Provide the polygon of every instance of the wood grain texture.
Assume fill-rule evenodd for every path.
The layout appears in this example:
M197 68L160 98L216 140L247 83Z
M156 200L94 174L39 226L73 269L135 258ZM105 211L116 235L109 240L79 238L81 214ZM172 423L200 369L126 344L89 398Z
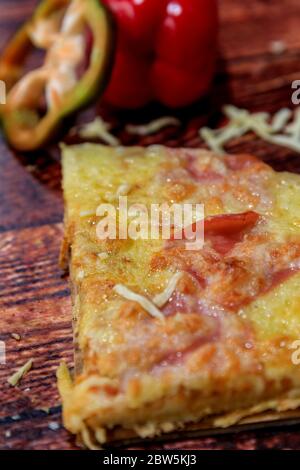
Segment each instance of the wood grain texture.
M7 363L0 366L0 449L76 449L74 440L61 426L60 408L55 378L55 370L60 360L65 359L71 366L73 353L69 291L67 280L62 278L57 262L62 232L63 207L60 186L60 172L59 153L55 145L29 156L16 153L9 149L0 136L0 339L6 343ZM171 146L203 146L197 131L204 123L213 126L221 121L220 106L227 102L253 110L275 111L284 106L291 107L291 80L300 79L300 0L220 0L221 29L219 66L213 91L205 100L178 114L183 123L179 130L169 129L152 136L141 139L128 135L124 129L124 123L145 121L165 111L154 105L138 113L117 113L103 106L94 107L79 116L78 122L86 121L98 111L113 124L116 133L125 145L161 143ZM284 430L253 431L232 435L146 445L148 449L234 449L285 448L300 449L300 427ZM300 172L300 157L287 149L275 147L264 143L253 135L247 135L231 143L227 150L234 153L247 152L255 154L279 170L285 169ZM33 0L0 0L0 48L4 47L9 36L30 13L37 2ZM29 358L33 358L33 368L15 389L10 387L6 381L14 370L26 362ZM275 55L271 52L271 43L278 40L284 41L286 49L285 54ZM19 333L22 339L16 342L11 333Z

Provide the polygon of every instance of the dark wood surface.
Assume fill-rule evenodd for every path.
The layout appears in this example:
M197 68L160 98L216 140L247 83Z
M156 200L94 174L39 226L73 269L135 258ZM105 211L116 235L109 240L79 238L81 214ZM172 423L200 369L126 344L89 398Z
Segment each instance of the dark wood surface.
M56 386L55 372L60 360L65 359L71 366L73 353L69 291L67 279L63 279L57 262L62 232L63 207L60 186L60 172L59 153L55 145L30 156L17 154L10 150L0 136L0 339L6 343L7 364L0 366L0 449L76 449L73 437L62 428L58 393ZM220 0L221 22L219 67L211 97L179 114L183 124L179 131L171 129L139 141L124 132L124 123L129 120L148 120L158 112L165 112L154 107L136 114L114 113L106 108L100 108L101 113L115 125L115 129L124 144L164 143L168 145L203 146L197 132L198 128L205 123L213 126L220 121L220 105L230 103L253 110L276 111L284 106L291 107L291 81L300 78L300 0ZM238 433L230 435L172 442L147 446L154 449L246 449L269 448L300 449L300 426L281 430L273 429ZM288 150L263 143L252 134L231 143L227 150L234 152L250 152L267 161L276 169L286 169L300 172L300 157ZM4 46L8 38L17 27L31 12L36 1L30 0L0 0L0 49ZM30 357L34 360L33 368L16 388L9 387L7 380L14 370L25 363ZM271 51L271 42L282 40L287 48L284 54L274 55ZM79 119L86 119L95 112L91 109ZM12 338L11 333L21 334L20 342Z

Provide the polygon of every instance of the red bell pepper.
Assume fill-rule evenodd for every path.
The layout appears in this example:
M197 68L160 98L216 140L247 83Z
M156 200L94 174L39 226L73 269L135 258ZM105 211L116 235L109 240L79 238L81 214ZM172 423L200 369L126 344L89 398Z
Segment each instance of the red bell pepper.
M111 80L104 97L106 101L117 107L128 108L137 108L145 105L151 101L156 100L169 107L175 108L189 105L206 93L211 82L215 69L217 46L218 19L217 10L217 0L103 0L112 12L117 24L117 50Z

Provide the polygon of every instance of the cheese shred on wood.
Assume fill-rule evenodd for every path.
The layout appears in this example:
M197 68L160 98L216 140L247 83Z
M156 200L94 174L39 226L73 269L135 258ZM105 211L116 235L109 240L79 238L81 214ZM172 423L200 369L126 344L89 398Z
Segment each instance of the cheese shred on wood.
M174 126L180 126L180 122L177 118L166 116L168 117L163 117L152 121L146 124L142 125L126 125L126 131L131 134L135 134L141 136L147 136L155 133L167 127Z
M81 138L86 139L95 139L99 138L105 143L111 146L116 146L120 145L119 139L113 135L110 131L111 129L111 125L103 120L101 117L97 117L92 121L85 124L79 129L78 134Z
M32 367L33 361L33 359L30 359L22 366L10 377L9 376L8 383L12 386L16 386L20 381L23 377L23 376L27 374Z
M233 139L241 137L249 132L253 132L260 138L272 144L283 146L300 153L300 112L298 108L295 113L294 119L289 125L288 123L292 116L292 112L289 108L284 108L278 111L272 118L270 114L265 112L250 113L248 110L238 108L232 105L228 105L223 108L224 115L229 119L227 125L217 129L212 129L204 127L199 130L199 134L206 143L210 149L217 153L224 154L224 146Z
M117 293L121 296L129 300L136 302L146 311L152 316L159 319L163 320L164 318L163 314L158 309L150 300L143 296L135 293L128 289L128 288L121 284L116 284L113 289Z

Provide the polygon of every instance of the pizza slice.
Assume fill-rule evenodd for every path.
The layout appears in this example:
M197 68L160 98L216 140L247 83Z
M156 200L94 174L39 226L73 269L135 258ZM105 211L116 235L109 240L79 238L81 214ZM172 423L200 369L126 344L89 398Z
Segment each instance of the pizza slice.
M72 380L64 364L58 371L59 387L62 398L64 423L67 429L80 437L88 447L93 448L106 442L119 430L143 437L155 436L210 417L213 426L229 426L244 417L266 410L284 411L297 408L300 404L300 367L294 357L300 335L300 176L289 173L278 173L256 158L247 155L219 156L205 150L185 149L171 149L160 146L145 148L111 148L98 145L85 144L63 148L63 184L66 207L64 257L68 254L72 291L75 340L76 344L75 374ZM195 204L204 204L204 244L196 250L188 249L184 230L172 224L168 239L120 236L120 198L125 198L129 207L146 209L150 213L153 206ZM115 209L116 237L99 237L99 228L103 228L104 208ZM129 223L138 224L134 210Z

